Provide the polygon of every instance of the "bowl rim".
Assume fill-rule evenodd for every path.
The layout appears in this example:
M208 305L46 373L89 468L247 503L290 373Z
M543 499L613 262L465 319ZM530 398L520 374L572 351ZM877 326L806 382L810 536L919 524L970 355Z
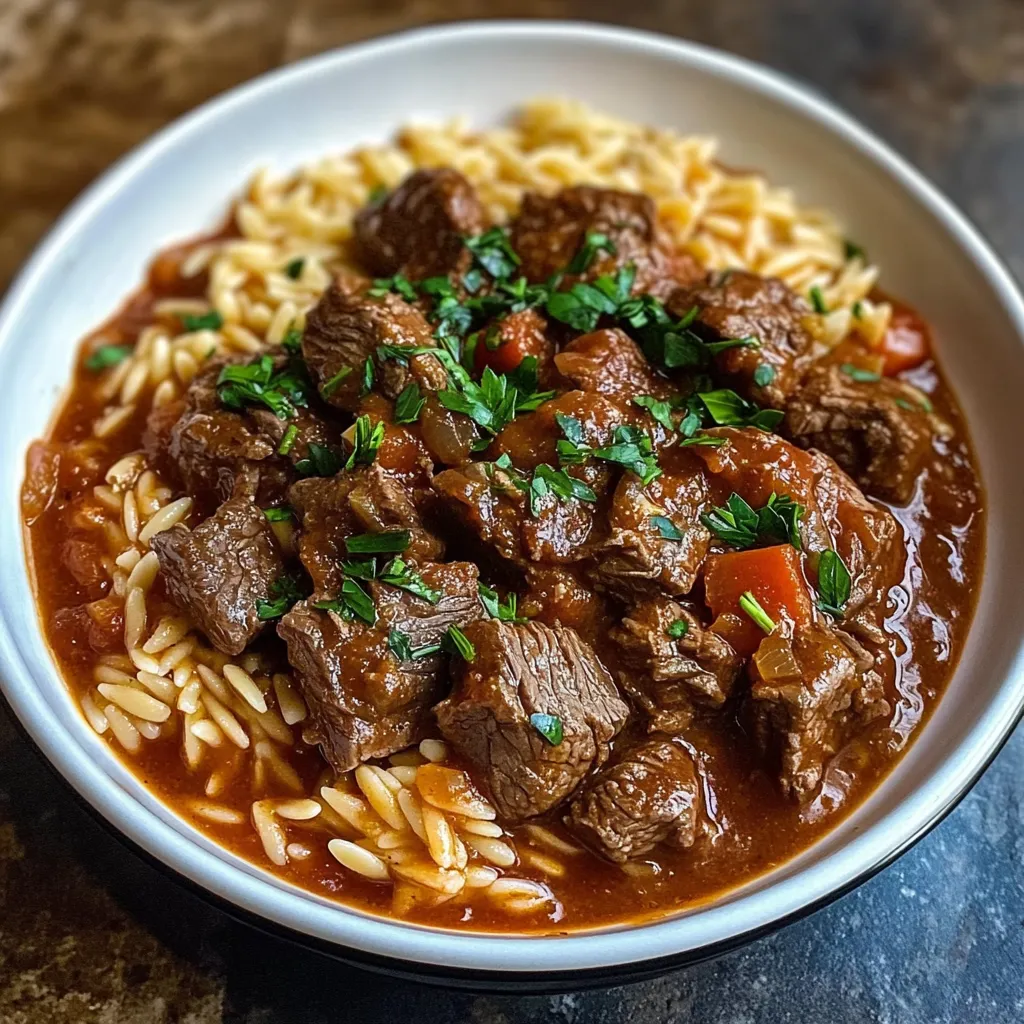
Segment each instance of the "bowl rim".
M721 929L720 937L685 945L676 936L697 913L637 925L551 937L457 932L400 923L336 904L325 904L276 878L240 869L228 859L205 850L186 833L156 816L110 778L66 728L38 690L5 620L0 619L0 683L17 718L38 748L79 795L134 846L247 918L254 916L312 946L427 973L482 978L548 979L656 971L715 955L807 913L847 892L897 857L938 823L966 794L1009 736L1024 711L1024 643L1020 639L1003 687L953 753L911 796L831 856L815 886L800 885L803 872L734 901L745 906L746 927ZM211 99L140 143L89 186L54 224L17 276L0 307L0 350L10 344L22 310L33 293L58 269L60 252L127 182L208 122L229 116L236 107L259 101L283 85L314 77L327 69L451 41L586 41L609 48L671 60L769 99L835 135L892 178L932 214L980 272L1024 342L1024 301L1007 269L967 218L908 162L828 100L778 72L713 48L653 33L573 21L496 20L454 23L412 30L335 49L271 71ZM698 913L706 921L727 908L712 906Z

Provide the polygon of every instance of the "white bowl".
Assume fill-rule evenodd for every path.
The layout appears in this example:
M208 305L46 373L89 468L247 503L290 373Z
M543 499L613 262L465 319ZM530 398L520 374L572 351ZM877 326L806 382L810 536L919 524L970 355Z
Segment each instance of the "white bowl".
M32 739L81 796L132 843L237 911L347 958L457 982L555 987L634 977L718 952L827 901L873 873L925 833L965 794L1007 737L1024 708L1024 601L1019 600L1019 568L1023 563L1024 453L1017 416L1024 389L1024 307L1006 271L964 217L915 171L869 133L820 98L771 72L730 56L657 36L579 24L486 22L419 31L330 53L270 74L217 99L157 135L108 172L75 203L34 255L6 299L0 319L0 371L7 411L0 425L0 458L6 514L0 520L3 549L12 554L0 579L0 660L5 694ZM983 587L971 635L954 681L915 743L875 793L850 817L804 854L709 905L654 924L552 938L482 936L411 926L350 910L288 885L224 850L174 816L125 769L82 719L53 665L40 631L22 558L18 496L27 444L45 431L81 337L113 311L141 279L148 261L160 247L214 226L251 172L265 163L285 169L318 156L387 137L409 118L465 114L480 124L501 120L525 97L565 93L635 120L721 136L725 163L761 169L775 182L793 186L804 201L831 207L882 267L885 288L910 302L934 325L937 351L968 417L988 492L989 532Z

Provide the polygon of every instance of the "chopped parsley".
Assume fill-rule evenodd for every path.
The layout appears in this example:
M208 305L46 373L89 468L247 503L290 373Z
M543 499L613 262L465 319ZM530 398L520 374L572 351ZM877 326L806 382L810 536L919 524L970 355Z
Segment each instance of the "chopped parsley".
M666 635L672 639L679 639L688 634L689 630L689 623L686 619L682 618L674 621L666 628Z
M307 596L309 592L303 577L297 574L286 574L279 577L271 583L268 592L268 599L256 599L256 609L258 617L261 621L266 621L279 618L289 611L293 605Z
M295 515L294 510L289 506L285 505L283 506L267 508L263 510L264 515L268 522L273 522L288 521L293 519Z
M648 395L643 395L632 398L633 404L644 409L662 426L670 432L675 430L675 425L672 416L673 407L671 402L657 399Z
M339 596L334 599L314 602L314 607L321 610L332 611L348 621L360 620L371 626L376 625L377 613L373 600L357 580L347 576L343 581Z
M735 493L730 496L725 506L715 507L710 512L701 515L701 521L708 529L725 542L740 549L746 549L763 540L787 542L800 549L799 522L806 509L786 495L779 495L773 492L767 503L758 510L753 509L742 497Z
M342 467L342 455L333 448L310 441L307 446L307 457L295 462L295 469L300 475L310 477L330 477L336 475Z
M442 596L442 592L428 586L420 574L411 569L403 559L396 556L385 565L376 578L382 582L406 591L433 605L437 604Z
M662 471L658 465L650 436L638 428L630 425L619 425L614 430L611 445L594 448L582 443L582 426L576 418L556 413L556 419L566 437L557 442L556 448L561 465L577 465L594 458L620 465L637 475L645 486L661 475Z
M281 370L275 370L274 361L269 354L265 354L246 365L226 365L220 371L217 382L217 394L222 404L229 409L241 411L248 406L263 405L281 419L287 419L296 416L296 408L308 406L311 383L302 362L292 357Z
M518 488L527 492L531 515L539 517L542 503L550 494L557 501L568 501L573 499L593 503L597 501L597 495L587 484L567 474L564 470L556 469L547 464L542 464L536 467L532 479L528 482L513 474L511 466L501 468L508 472L514 485Z
M449 626L447 631L442 641L442 647L451 653L460 655L465 661L470 662L475 661L476 651L474 646L459 627L453 624Z
M587 271L596 256L602 251L612 255L616 254L616 247L606 234L595 232L588 232L582 245L565 268L565 272L569 274L581 274Z
M395 424L400 425L411 424L417 422L419 418L426 401L419 386L415 381L410 381L398 396L395 402L393 419Z
M320 396L326 400L330 398L341 384L352 374L353 369L350 365L342 368L325 382L320 389Z
M843 363L840 367L841 371L855 381L864 383L869 382L877 382L881 380L881 374L867 370L850 363Z
M202 330L219 330L223 325L223 318L216 309L200 315L183 313L178 316L185 332L194 332Z
M486 612L493 618L512 623L522 623L528 621L525 617L518 616L517 610L517 595L511 591L502 601L496 590L482 583L478 583L478 592L480 601Z
M839 554L833 550L824 550L819 557L818 570L819 609L838 619L843 615L842 609L850 597L852 580L849 571Z
M280 455L288 455L294 446L299 436L299 427L295 424L289 424L283 434L277 450Z
M513 274L520 264L520 259L511 246L507 229L496 227L476 236L466 236L463 242L473 255L476 262L496 280L508 278Z
M745 591L739 599L739 608L767 634L772 633L776 627L776 623L771 618L750 591Z
M374 279L372 286L367 293L370 297L382 297L392 291L408 302L415 302L418 296L415 286L403 274L397 274L391 277Z
M360 393L360 397L364 397L372 391L375 380L375 374L374 365L372 357L367 357L363 365Z
M390 649L400 661L414 661L428 657L441 651L441 644L428 644L413 649L409 636L397 628L393 628L389 631L388 644Z
M756 368L753 377L753 381L756 386L763 388L768 386L775 380L776 374L776 370L774 366L768 363L760 363Z
M742 397L730 389L719 389L711 391L700 392L697 396L715 424L725 426L753 426L771 432L784 418L784 412L780 410L762 408Z
M286 264L284 269L287 276L293 280L297 280L301 277L305 263L305 257L297 257Z
M368 533L352 536L345 539L346 550L351 554L366 554L399 553L404 551L409 545L411 538L410 532L406 530L396 530L376 533Z
M368 415L363 414L357 417L354 426L352 449L344 465L345 470L350 470L360 465L369 465L374 462L385 436L385 425L383 421L373 423Z
M858 257L862 258L866 258L865 250L861 246L849 239L845 239L843 244L844 246L844 256L847 261Z
M812 306L815 312L819 314L827 314L829 311L820 287L816 285L809 290L809 295Z
M539 734L553 746L559 746L563 740L563 725L561 719L556 715L541 713L530 714L530 722Z
M719 447L728 444L728 438L720 437L702 433L686 438L682 439L679 443L681 447L693 446L714 447Z
M653 516L650 521L656 528L661 538L666 540L677 541L683 540L683 534L678 528L668 517L660 516Z
M291 355L296 356L301 353L302 333L296 326L290 326L286 332L280 343L281 347Z
M389 193L390 191L386 185L379 183L371 188L368 195L368 203L376 205L380 203Z
M84 364L85 368L91 372L98 372L116 366L133 353L133 347L129 345L103 345L94 350L87 358Z

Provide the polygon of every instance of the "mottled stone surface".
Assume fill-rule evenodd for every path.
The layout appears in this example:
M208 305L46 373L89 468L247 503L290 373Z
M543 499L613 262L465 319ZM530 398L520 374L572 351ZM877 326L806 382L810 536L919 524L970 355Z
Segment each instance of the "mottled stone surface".
M330 963L233 923L131 856L87 817L18 736L0 704L0 1023L5 1024L171 1024L415 1021L419 1024L609 1024L793 1022L800 1024L1007 1022L1024 1020L1024 736L1012 740L974 792L941 826L894 866L828 910L720 960L640 986L551 998L478 997L389 982ZM315 51L410 25L471 16L585 17L664 31L736 51L810 81L879 131L942 185L979 223L1019 275L1024 267L1024 4L1011 0L534 0L100 0L0 0L0 288L61 208L110 161L158 126L216 92L275 65Z

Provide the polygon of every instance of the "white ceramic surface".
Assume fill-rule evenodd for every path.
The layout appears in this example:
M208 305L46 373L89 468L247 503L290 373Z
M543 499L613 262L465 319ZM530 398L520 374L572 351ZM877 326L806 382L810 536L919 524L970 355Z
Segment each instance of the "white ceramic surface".
M921 177L872 136L820 99L773 73L732 57L666 38L578 24L489 22L416 32L335 52L275 72L217 99L157 135L106 174L74 204L30 261L5 301L0 320L0 371L6 406L0 425L1 549L8 553L0 579L0 664L5 694L25 727L53 764L91 805L140 847L216 895L273 922L328 943L420 964L503 972L539 979L544 972L609 967L708 948L779 921L847 886L921 835L970 785L1012 728L1024 703L1024 604L1018 596L1024 542L1017 520L1024 503L1024 453L1016 418L1024 388L1024 308L1007 275L969 224ZM214 226L250 173L265 163L282 170L325 153L384 138L407 119L465 114L480 124L500 120L524 97L564 93L633 119L721 136L726 163L763 169L774 181L794 186L803 200L833 208L884 270L883 285L920 309L935 327L938 351L972 425L989 499L989 539L983 590L966 653L949 691L912 749L870 800L813 849L711 906L657 924L553 939L505 938L438 932L369 917L295 889L213 845L152 798L88 728L54 670L39 629L23 563L18 501L26 445L44 431L81 336L108 316L141 279L148 260L163 245Z

